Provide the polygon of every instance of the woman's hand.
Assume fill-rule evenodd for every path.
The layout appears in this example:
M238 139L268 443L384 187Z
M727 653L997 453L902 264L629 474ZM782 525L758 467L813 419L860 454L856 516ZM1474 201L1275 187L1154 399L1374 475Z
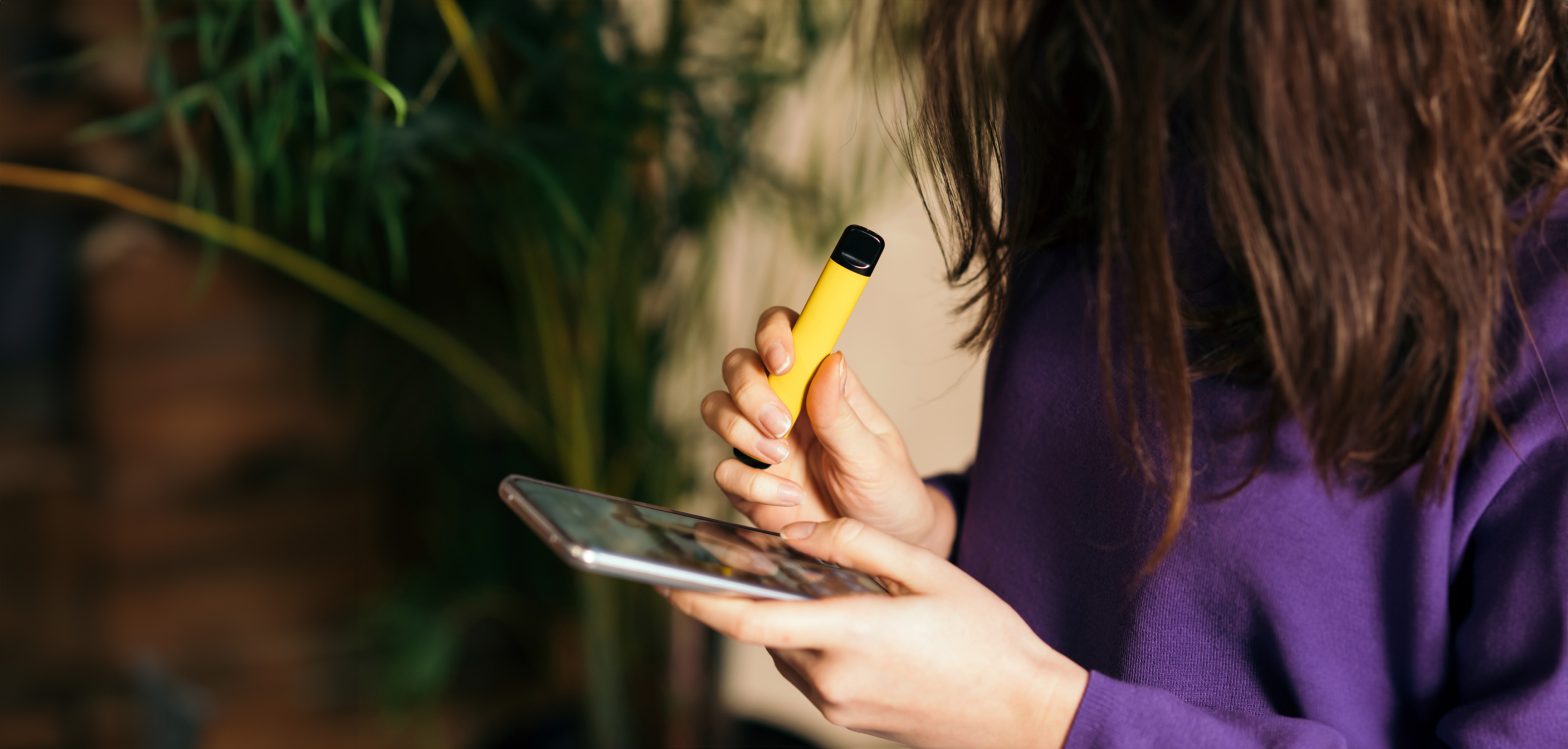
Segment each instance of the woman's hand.
M781 673L834 724L916 746L1061 747L1088 682L1088 672L1043 643L1005 602L941 557L881 533L852 518L822 523L793 523L783 531L790 545L806 554L880 577L897 596L856 595L800 602L765 601L698 592L661 590L680 610L738 641L769 647Z
M778 306L760 316L754 349L737 349L724 358L723 373L727 390L710 393L700 407L706 424L732 446L773 466L767 470L754 469L732 458L717 466L714 479L738 509L760 527L772 531L796 521L823 521L842 516L854 517L883 532L946 556L952 543L956 525L951 503L922 482L894 425L847 366L841 352L825 358L809 386L802 421L791 425L788 410L768 385L768 373L783 374L795 364L791 329L797 313Z

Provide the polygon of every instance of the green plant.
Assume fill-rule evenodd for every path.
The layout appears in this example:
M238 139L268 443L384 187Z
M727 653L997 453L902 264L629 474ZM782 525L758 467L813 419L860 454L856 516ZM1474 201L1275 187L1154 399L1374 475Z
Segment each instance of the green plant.
M433 0L141 0L153 104L83 128L75 138L132 137L178 169L178 205L91 178L0 166L0 183L93 196L191 232L207 243L209 268L223 245L251 253L412 344L463 384L512 436L507 461L533 474L615 494L653 499L681 496L692 484L678 441L656 416L654 387L675 334L693 323L712 267L713 250L699 238L737 184L760 178L778 195L804 189L756 160L749 138L770 97L799 78L845 16L842 6L714 0L647 2L631 15L609 0ZM495 572L520 558L459 533L432 539L434 568L386 605L411 665L393 675L394 693L417 699L437 693L448 669L442 654L473 600L490 600L517 580ZM591 721L598 745L630 744L629 712L616 677L626 670L617 608L641 605L602 580L583 580L583 620L589 627ZM458 486L432 505L453 528L471 528L493 520L496 507L473 508L488 487Z

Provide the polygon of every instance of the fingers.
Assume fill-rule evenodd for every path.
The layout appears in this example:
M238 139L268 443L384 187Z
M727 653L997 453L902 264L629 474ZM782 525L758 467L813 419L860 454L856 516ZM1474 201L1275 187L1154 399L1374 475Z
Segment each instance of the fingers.
M769 372L776 375L783 374L791 369L794 363L794 346L791 332L798 315L794 310L780 306L775 306L763 312L758 321L755 342L756 349Z
M744 348L736 349L726 356L723 363L723 379L735 406L763 434L775 438L782 438L788 435L792 422L791 413L768 384L767 373L757 352Z
M848 599L805 601L768 601L683 590L670 590L667 596L673 605L687 615L702 622L716 631L740 642L774 648L795 648L822 649L842 640L849 623L851 610L843 605Z
M807 391L806 408L816 439L836 458L845 464L868 466L876 464L882 457L883 447L876 434L871 431L850 404L847 393L850 377L844 356L841 352L836 352L823 361Z
M704 422L707 426L733 447L751 456L773 464L785 461L792 451L786 440L772 438L763 434L754 423L743 415L729 392L715 391L708 394L699 405Z
M964 574L945 560L920 547L904 542L849 517L821 523L799 522L785 526L781 533L791 546L804 553L840 566L896 581L915 593L932 592L962 583Z
M784 507L798 506L806 497L802 487L787 478L762 470L749 467L734 459L726 459L716 467L714 477L716 484L727 494L745 501Z

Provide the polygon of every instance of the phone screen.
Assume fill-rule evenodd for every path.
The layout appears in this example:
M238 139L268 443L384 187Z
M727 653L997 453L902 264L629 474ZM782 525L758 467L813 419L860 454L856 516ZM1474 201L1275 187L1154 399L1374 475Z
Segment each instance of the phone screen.
M808 598L859 593L887 593L868 575L830 565L795 551L775 534L520 477L511 477L506 481L527 499L531 506L572 542L592 550L668 566Z

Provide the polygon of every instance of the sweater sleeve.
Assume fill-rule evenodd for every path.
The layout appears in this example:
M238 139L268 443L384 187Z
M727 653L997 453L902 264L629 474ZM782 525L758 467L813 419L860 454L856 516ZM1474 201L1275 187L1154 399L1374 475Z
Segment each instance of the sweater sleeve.
M1514 447L1529 450L1519 457L1473 528L1455 581L1454 704L1437 719L1436 736L1447 747L1559 746L1568 732L1568 429L1558 424L1555 438L1528 442L1539 430L1523 429ZM1294 718L1221 715L1187 704L1168 691L1130 684L1093 672L1066 744L1072 749L1163 746L1173 736L1181 736L1184 747L1342 747L1346 741L1327 725Z
M1556 275L1549 286L1543 278L1528 292L1536 338L1514 330L1518 350L1495 400L1506 433L1491 431L1471 448L1459 469L1454 494L1450 579L1450 610L1430 612L1452 621L1448 703L1433 719L1436 742L1452 747L1563 746L1568 734L1568 334L1568 305L1568 279ZM1296 718L1218 713L1188 704L1169 691L1127 683L1093 672L1066 742L1073 749L1166 746L1177 736L1182 747L1341 747L1348 742L1330 726Z
M1263 717L1221 714L1190 705L1167 691L1120 681L1098 672L1091 672L1088 686L1070 729L1065 749L1126 749L1170 746L1176 738L1183 747L1274 747L1342 749L1348 745L1344 737L1327 725L1302 719L1279 716Z
M961 518L967 498L969 484L968 471L935 475L926 478L925 483L947 496L954 506L955 511Z
M1470 604L1458 611L1454 635L1456 708L1447 712L1437 724L1438 737L1448 746L1558 746L1568 734L1568 436L1560 435L1529 448L1480 518L1474 529L1456 585L1455 598ZM1558 432L1568 432L1568 427L1557 424Z
M1568 739L1568 415L1568 250L1561 221L1553 225L1552 241L1536 246L1537 256L1521 266L1521 293L1526 301L1531 330L1512 324L1501 339L1513 346L1494 402L1503 431L1489 430L1460 468L1455 495L1458 505L1452 555L1455 560L1451 596L1454 707L1438 719L1437 738L1455 747L1562 746Z

